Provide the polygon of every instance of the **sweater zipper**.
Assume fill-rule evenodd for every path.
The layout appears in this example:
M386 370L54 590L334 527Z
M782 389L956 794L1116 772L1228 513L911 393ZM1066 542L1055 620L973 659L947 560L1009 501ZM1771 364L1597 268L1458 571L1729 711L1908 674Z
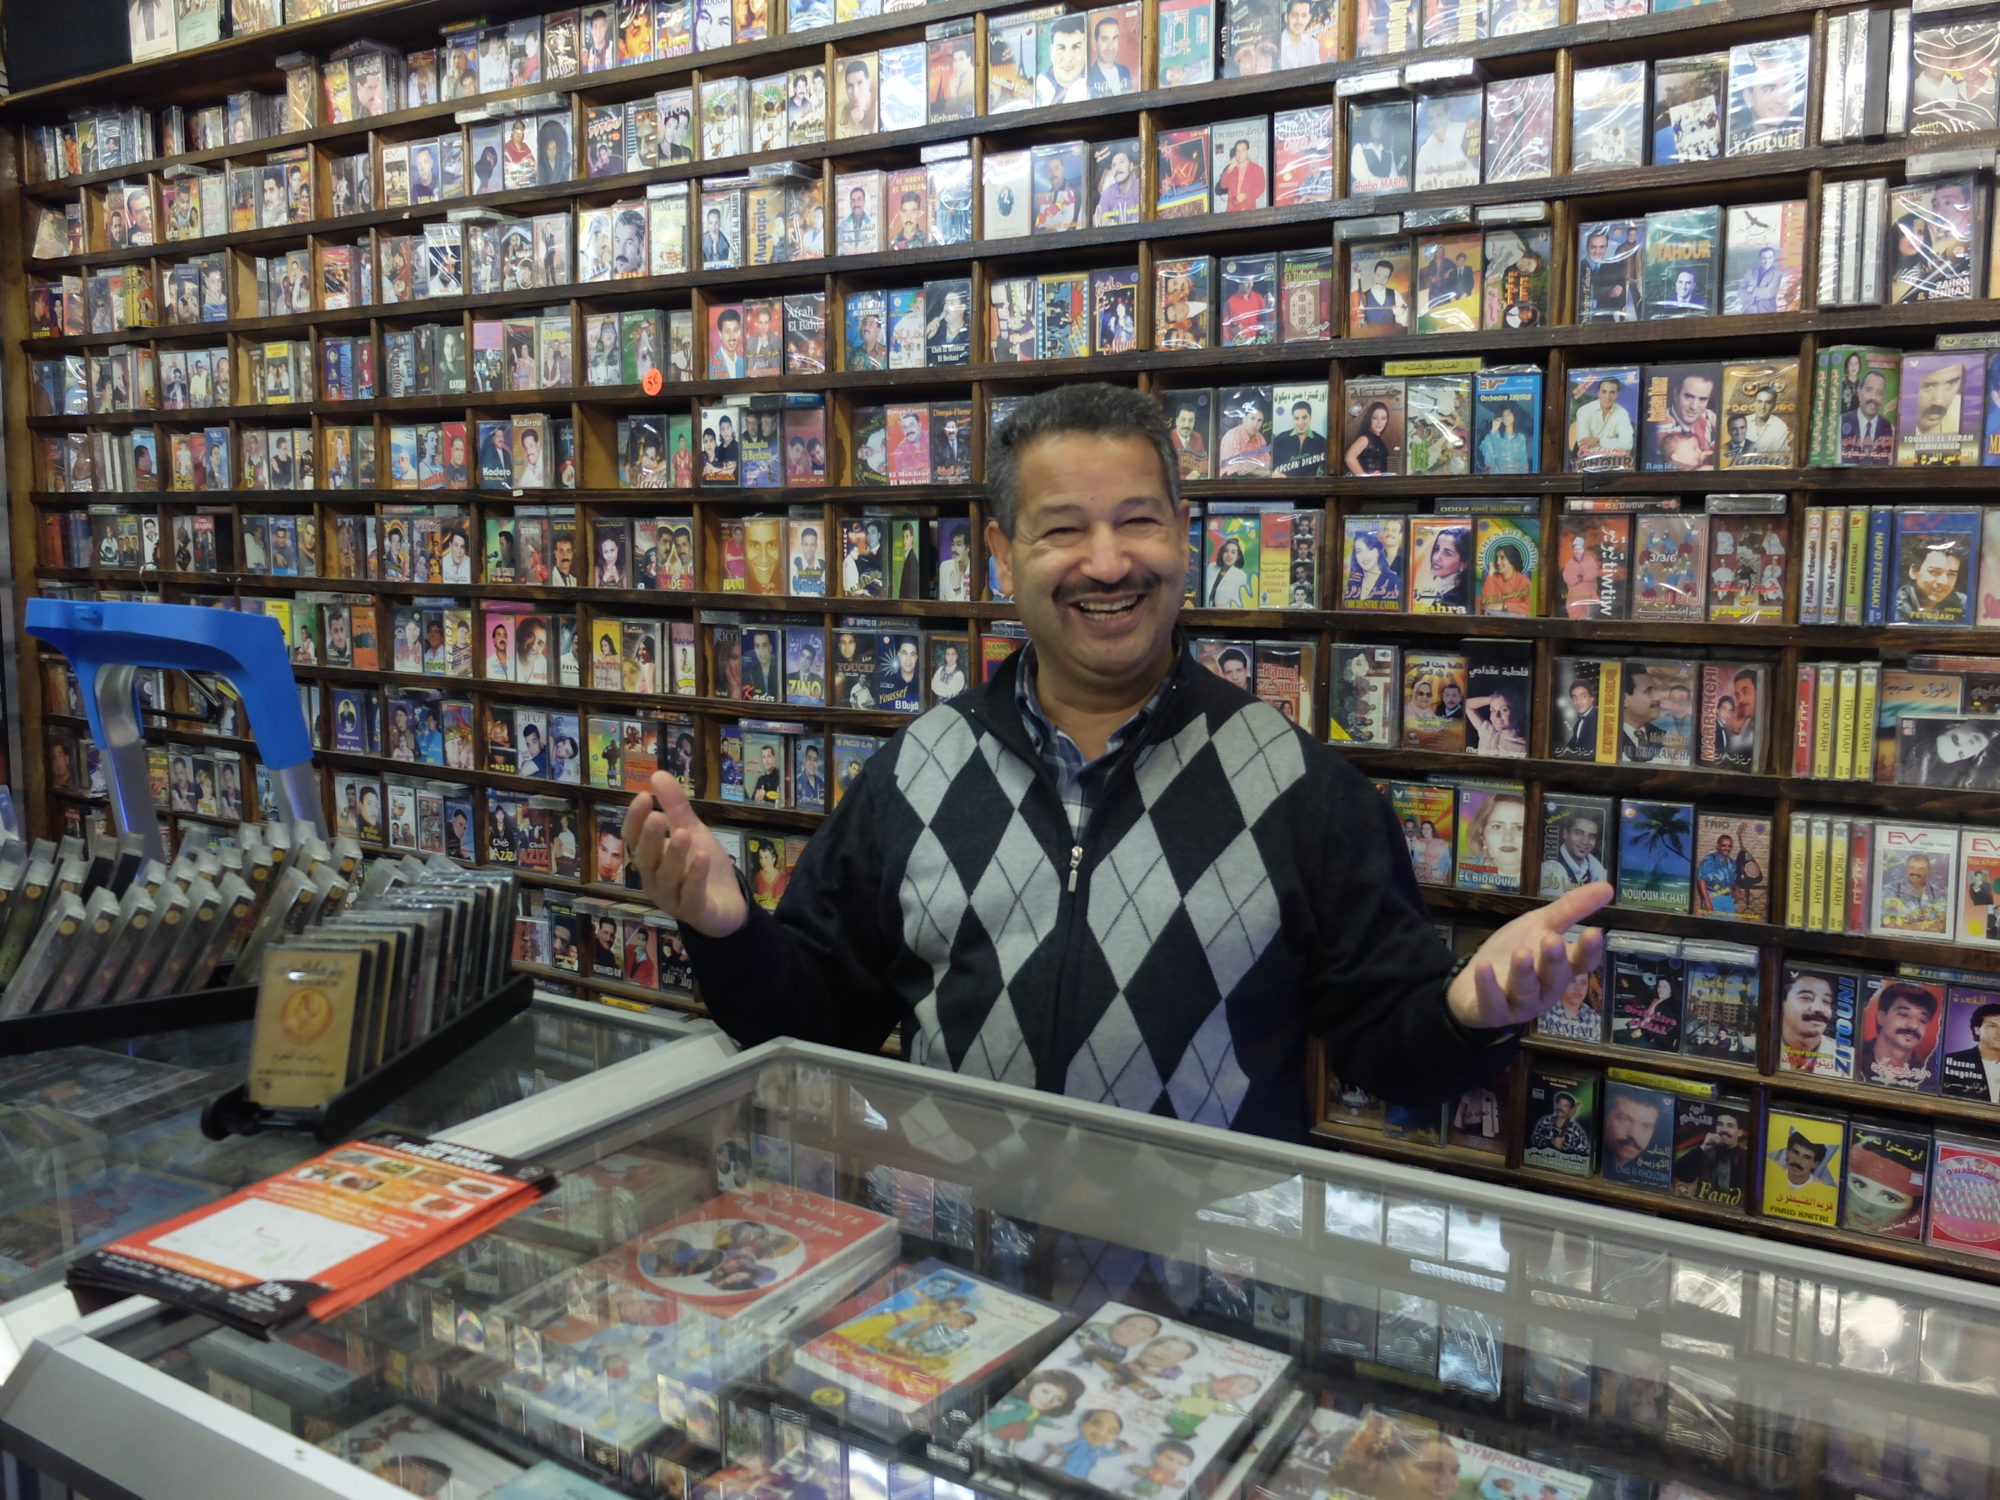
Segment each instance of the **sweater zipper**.
M1099 805L1094 809L1081 837L1072 829L1073 840L1058 925L1060 933L1053 1029L1057 1044L1052 1063L1066 1055L1067 1021L1073 985L1070 959L1076 946L1077 913L1085 901L1079 889L1085 854L1111 806L1113 793L1132 769L1143 750L1158 739L1179 686L1177 680L1170 685L1142 739L1121 747L1119 759L1106 777ZM1054 784L1037 757L1036 771L1054 792ZM1050 1083L1055 1092L1063 1092L1067 1078L1057 1077Z
M1099 821L1100 807L1080 837L1072 827L1073 840L1064 890L1059 902L1058 949L1055 996L1052 1014L1053 1042L1050 1059L1052 1067L1060 1067L1069 1053L1067 1027L1073 988L1070 959L1075 949L1079 910L1085 899L1078 893L1083 861L1093 825ZM1058 1094L1066 1090L1066 1074L1055 1074L1045 1085Z
M1059 898L1056 996L1051 1019L1055 1042L1049 1058L1052 1066L1062 1057L1070 987L1068 958L1074 946L1075 911L1081 904L1079 885L1090 833L1078 836L1072 824L1069 865ZM1118 776L1123 774L1146 746L1158 740L1180 688L1178 674L1171 681L1144 738L1122 748ZM1007 734L991 728L1000 741L1029 764L1037 781L1045 785L1065 822L1068 815L1053 778L1030 744L1012 745ZM1060 1094L1067 1079L1052 1076L1047 1086ZM1099 824L1109 796L1093 815L1092 824ZM1013 724L1019 725L1010 701L1006 710ZM972 717L977 718L982 705L967 705ZM1105 790L1108 795L1118 778L1107 777ZM1185 651L1185 643L1176 635L1177 656ZM1171 670L1177 674L1185 668L1178 659Z

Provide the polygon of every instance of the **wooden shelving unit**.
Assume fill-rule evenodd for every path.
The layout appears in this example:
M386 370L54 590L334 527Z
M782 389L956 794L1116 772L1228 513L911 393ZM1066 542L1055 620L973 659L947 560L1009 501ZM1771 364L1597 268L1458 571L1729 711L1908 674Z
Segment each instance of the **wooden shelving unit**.
M958 121L622 175L330 217L327 161L452 130L458 110L551 94L581 133L582 110L716 77L765 75L922 38L926 23L972 18L982 54L991 4L951 0L802 33L49 182L24 180L23 133L82 104L215 104L229 91L281 87L276 59L368 37L411 49L490 7L467 0L401 0L1 100L0 265L13 292L0 301L14 553L22 585L142 590L172 600L339 591L373 599L386 660L388 609L413 598L533 602L577 612L580 637L597 618L691 621L700 651L698 694L658 696L301 665L302 682L442 689L473 702L557 706L580 713L689 713L700 730L697 807L727 825L801 835L820 817L721 801L716 750L719 725L744 716L800 722L811 736L893 732L908 716L721 698L705 625L717 615L751 612L831 630L852 615L976 637L1012 607L987 601L756 597L723 591L716 546L703 547L701 589L693 593L173 572L57 567L39 551L45 514L102 504L166 516L220 506L241 517L311 511L326 539L336 518L414 502L467 506L476 552L486 516L525 504L575 505L580 559L593 518L687 513L710 542L724 519L806 505L830 524L867 509L965 519L983 577L984 486L877 487L851 485L845 427L855 407L901 399L970 401L975 481L992 401L1081 378L1107 378L1153 392L1238 381L1327 380L1336 411L1343 382L1390 359L1473 355L1547 370L1539 473L1527 476L1208 482L1187 487L1194 501L1270 500L1320 509L1329 545L1343 518L1384 501L1533 496L1547 538L1569 497L1769 491L1785 495L1792 523L1788 617L1795 620L1804 512L1816 502L1985 500L1984 470L1810 469L1594 475L1561 472L1565 370L1597 363L1716 356L1812 360L1822 344L1862 340L1917 349L1940 333L2000 323L2000 299L1822 311L1813 306L1816 222L1808 226L1804 309L1795 313L1606 325L1573 322L1577 223L1674 206L1818 198L1829 182L1903 171L1909 157L1934 146L1992 153L2000 133L1818 145L1818 83L1809 95L1806 149L1609 173L1571 173L1567 110L1576 69L1809 34L1819 63L1833 0L1733 0L1439 48ZM709 305L787 291L825 294L831 361L845 293L963 274L980 300L991 277L1136 264L1147 303L1154 261L1174 255L1337 246L1339 222L1390 214L1547 201L1554 238L1551 321L1536 328L1013 363L990 361L981 300L969 365L754 379L670 381L658 395L630 385L78 416L30 416L28 360L128 345L243 349L281 338L308 340L317 373L323 341L412 327L555 309L577 329L588 312L690 308L699 331ZM837 171L917 165L925 147L966 141L976 175L992 152L1052 141L1138 136L1148 154L1161 129L1314 104L1333 107L1333 200L1243 213L1157 219L1121 226L763 266L257 317L123 332L31 339L25 281L224 253L240 290L252 256L410 234L465 211L527 215L642 196L648 186L795 162L831 191ZM1528 759L1355 749L1354 763L1376 778L1463 774L1521 779L1536 812L1544 789L1677 798L1770 816L1779 871L1789 813L1802 805L1950 821L2000 820L2000 796L1795 778L1778 770L1797 706L1788 691L1801 662L1838 654L1977 649L1978 635L1953 630L1572 621L1555 612L1558 579L1544 566L1538 615L1528 619L1361 614L1331 608L1185 613L1194 634L1310 640L1323 667L1334 644L1504 637L1531 641L1536 681ZM374 426L384 455L390 425L540 412L575 423L581 486L573 491L52 492L37 488L31 450L43 435L191 427ZM1553 73L1558 113L1552 177L1445 192L1351 194L1343 80L1401 61L1471 58L1490 79ZM1549 757L1549 698L1556 655L1644 653L1762 659L1771 669L1767 763L1756 775L1580 765ZM314 222L36 261L27 257L26 210L181 165L218 168L294 146L313 154L323 215ZM772 490L616 488L607 438L621 415L683 410L703 400L805 391L825 397L832 462L826 486ZM1323 1121L1323 1138L1348 1148L1993 1278L1994 1263L1741 1215L1518 1168L1523 1088L1515 1077L1510 1154L1415 1148ZM2000 1126L2000 1109L1772 1073L1768 1044L1758 1069L1530 1040L1530 1055L1739 1083L1789 1100L1921 1116L1951 1126ZM1767 1013L1782 952L1870 964L1978 965L1974 950L1612 908L1610 926L1762 947ZM411 775L466 787L576 797L579 833L623 793L327 751L325 775ZM24 788L33 829L46 832L76 795L50 790L40 753L46 729L80 727L43 702L40 673L23 671ZM1532 898L1430 889L1439 916L1489 926L1532 908ZM537 975L629 1003L688 1003L618 982L536 968ZM253 754L253 746L178 728L164 741ZM617 900L633 891L529 876L532 885Z

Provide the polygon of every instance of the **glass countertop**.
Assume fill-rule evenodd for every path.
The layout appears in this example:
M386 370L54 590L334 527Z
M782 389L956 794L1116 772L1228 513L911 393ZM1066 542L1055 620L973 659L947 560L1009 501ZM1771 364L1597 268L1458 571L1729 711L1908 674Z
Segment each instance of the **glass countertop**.
M563 1179L541 1203L333 1322L268 1345L156 1308L103 1330L100 1341L350 1466L354 1494L375 1493L357 1469L419 1494L457 1497L628 1494L690 1500L969 1500L970 1495L1198 1500L1669 1500L1761 1496L1984 1500L1997 1492L1991 1443L2000 1425L2000 1295L1981 1285L1353 1158L1251 1140L813 1048L780 1043L745 1055L679 1095L545 1153Z
M291 1167L320 1149L309 1135L287 1131L210 1141L200 1131L202 1106L242 1081L250 1043L250 1022L193 1028L99 1046L62 1048L0 1061L0 1299L11 1299L58 1280L69 1261L102 1243ZM370 1122L432 1135L675 1039L686 1026L570 1002L539 1002L408 1092Z

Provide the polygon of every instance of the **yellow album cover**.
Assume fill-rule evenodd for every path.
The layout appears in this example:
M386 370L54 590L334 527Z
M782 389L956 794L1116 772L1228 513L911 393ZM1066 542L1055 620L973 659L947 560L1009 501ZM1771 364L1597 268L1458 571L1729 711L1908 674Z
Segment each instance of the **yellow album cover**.
M1772 1109L1767 1115L1761 1212L1766 1216L1828 1226L1834 1225L1839 1205L1843 1123L1836 1119Z
M265 962L253 1028L249 1093L254 1102L270 1108L315 1108L339 1091L347 1080L355 1027L355 1008L366 961L364 953L315 951L296 946L273 948Z

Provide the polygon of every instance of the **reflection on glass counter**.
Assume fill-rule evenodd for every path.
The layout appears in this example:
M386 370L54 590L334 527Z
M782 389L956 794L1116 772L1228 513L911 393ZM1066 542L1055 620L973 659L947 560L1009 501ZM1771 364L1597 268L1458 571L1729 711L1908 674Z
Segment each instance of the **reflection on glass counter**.
M56 1280L70 1260L91 1249L291 1166L319 1149L309 1136L285 1132L211 1142L199 1129L202 1107L241 1080L249 1043L249 1023L194 1028L97 1047L71 1047L0 1060L0 1299L10 1299ZM372 1121L430 1135L670 1041L680 1028L572 1004L541 1004L530 1009L414 1089Z
M113 1347L416 1494L462 1497L626 1495L692 1500L1092 1500L1694 1500L1757 1496L1989 1500L2000 1417L2000 1298L1987 1289L1738 1236L1178 1126L814 1049L775 1045L552 1157L561 1185L529 1211L331 1323L271 1345L156 1312L102 1334Z

